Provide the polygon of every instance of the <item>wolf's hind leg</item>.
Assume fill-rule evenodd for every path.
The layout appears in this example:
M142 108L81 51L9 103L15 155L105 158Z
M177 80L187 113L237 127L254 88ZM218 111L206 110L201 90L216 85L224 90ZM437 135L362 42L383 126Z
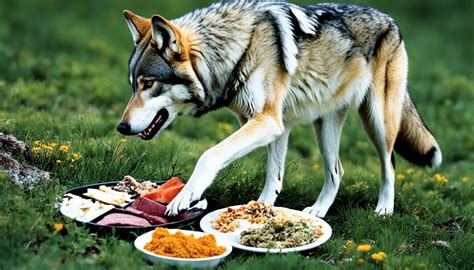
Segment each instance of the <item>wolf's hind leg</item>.
M386 143L384 123L382 108L380 108L380 103L376 103L373 97L367 97L359 110L360 115L366 129L377 151L381 164L381 186L379 192L379 197L376 209L376 212L383 215L392 213L394 206L394 171L391 160L392 149L388 149Z
M381 163L381 171L382 177L377 206L375 211L380 215L393 214L395 193L394 186L395 173L391 158L392 158L394 146L400 126L402 114L403 102L407 87L407 58L403 43L398 47L392 54L386 57L390 57L388 62L383 56L377 56L377 63L371 88L364 101L359 108L359 113L369 136L374 144L378 153Z
M339 187L340 181L344 173L342 165L339 158L339 152L340 140L342 129L347 113L348 109L346 108L317 120L313 123L316 131L320 151L324 161L325 173L325 180L323 188L315 203L311 206L304 209L303 211L319 217L324 217L335 199Z
M285 159L287 152L287 147L290 130L286 129L277 139L268 145L267 173L265 185L261 194L258 199L258 201L266 203L273 205L282 188L282 183L284 174L285 164Z

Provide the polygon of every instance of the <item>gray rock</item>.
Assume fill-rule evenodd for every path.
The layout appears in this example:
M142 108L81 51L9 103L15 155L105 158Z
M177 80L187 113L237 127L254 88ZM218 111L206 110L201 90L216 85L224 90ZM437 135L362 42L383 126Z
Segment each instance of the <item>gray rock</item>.
M32 153L28 146L23 142L10 135L0 133L0 171L7 175L13 183L27 189L31 189L40 182L45 181L50 181L51 178L49 173L27 163L32 161Z

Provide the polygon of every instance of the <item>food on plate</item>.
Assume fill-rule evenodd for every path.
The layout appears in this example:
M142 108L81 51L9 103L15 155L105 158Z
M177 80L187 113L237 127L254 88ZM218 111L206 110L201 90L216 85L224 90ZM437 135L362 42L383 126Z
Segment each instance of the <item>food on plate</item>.
M130 176L125 176L122 180L113 187L112 188L113 190L121 192L125 192L134 195L139 195L141 196L146 194L158 188L160 186L159 185L150 181L146 181L140 182Z
M124 210L131 213L141 216L145 218L154 225L170 223L164 216L164 213L166 209L164 205L148 199L140 197L136 200L128 207Z
M226 248L221 246L217 246L216 240L214 234L208 234L197 238L193 235L186 235L179 231L173 234L172 234L165 228L156 228L153 233L151 241L144 246L145 250L152 252L156 254L170 257L183 258L204 258L221 255L226 252Z
M96 223L100 225L113 226L148 226L164 224L169 223L167 219L163 217L166 207L158 203L145 198L140 197L131 204L131 205L124 209L119 210L119 209L114 212L107 215Z
M130 226L145 227L152 226L152 225L146 218L137 216L132 214L118 213L112 213L107 215L97 222L98 225L107 226Z
M218 218L212 221L213 228L221 232L227 233L228 232L234 232L239 225L242 220L246 220L251 223L258 224L264 224L270 218L274 217L275 214L272 207L267 204L255 201L252 201L247 204L234 209L229 207L226 211L220 213Z
M131 208L133 208L147 213L151 215L153 215L163 217L167 207L159 203L143 197L141 197L137 199L126 209Z
M119 192L114 190L109 187L105 186L100 186L99 189L88 188L86 193L83 194L83 195L102 202L113 205L122 207L132 200L131 195L127 193L123 192Z
M165 216L166 204L164 204L136 194L128 193L126 189L120 189L117 183L121 183L122 188L128 187L135 192L144 192L144 189L138 189L139 187L133 183L138 182L131 177L126 176L122 181L114 183L98 184L72 189L68 193L64 195L60 204L62 214L82 222L91 222L96 225L107 226L147 227L173 223L178 224L185 220L190 220L202 214L207 207L207 201L203 200L188 210L173 217L169 217ZM166 198L170 196L169 190L184 186L184 184L179 178L172 178L162 185L164 187L159 190L163 193L156 195L160 198ZM154 188L159 186L150 182Z
M158 202L167 203L171 202L182 189L184 187L184 183L180 179L176 177L173 177L163 184L158 188L142 196L142 197L150 199Z
M82 222L88 222L110 210L114 208L114 206L105 204L97 201L93 202L93 201L89 199L85 199L76 195L71 194L67 193L69 194L65 194L62 200L60 210L64 215Z
M158 225L165 224L169 223L169 221L163 217L151 215L145 212L138 210L134 208L129 207L124 210L124 211L137 216L142 217L149 221L152 225Z
M303 220L297 221L277 219L271 219L262 226L248 228L247 230L241 232L240 237L240 243L244 245L253 247L275 249L292 248L305 245L310 243L322 236L322 226L313 224L311 222Z

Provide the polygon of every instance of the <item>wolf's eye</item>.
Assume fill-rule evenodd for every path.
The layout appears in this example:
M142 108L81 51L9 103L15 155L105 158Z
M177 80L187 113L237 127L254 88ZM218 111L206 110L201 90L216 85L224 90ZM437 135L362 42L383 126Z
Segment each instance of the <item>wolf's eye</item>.
M151 89L149 88L153 87L155 81L153 80L144 80L143 83L143 89Z

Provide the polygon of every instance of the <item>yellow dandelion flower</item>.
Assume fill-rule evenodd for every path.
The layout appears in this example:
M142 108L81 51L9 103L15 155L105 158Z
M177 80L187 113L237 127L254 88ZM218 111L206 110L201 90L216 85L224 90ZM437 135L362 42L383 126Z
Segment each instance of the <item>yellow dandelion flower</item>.
M45 149L48 151L52 151L55 149L53 147L49 146Z
M435 181L441 184L446 184L448 183L448 179L444 176L440 174L435 174L433 177Z
M406 173L409 174L413 174L414 173L414 169L412 168L408 168L407 170L406 168Z
M71 155L73 156L73 160L80 160L82 158L80 154L74 153L76 154Z
M61 145L60 147L60 151L66 153L68 153L70 149L70 147L65 145Z
M382 252L374 253L372 254L371 257L374 261L378 262L381 261L387 257L386 253L385 253L381 251Z
M40 147L35 147L31 149L33 150L32 151L35 153L39 153L41 149Z
M62 161L58 159L58 160L55 161L56 164L59 165L63 162Z
M50 147L54 148L58 145L56 143L50 143Z
M365 262L364 259L360 258L359 258L355 261L359 264L363 264Z
M48 147L49 146L45 144L41 144L41 148L43 149L47 149Z
M38 140L37 140L33 143L37 146L41 146L42 142Z
M64 224L60 223L57 223L53 225L55 231L58 232L62 231L64 228Z
M397 174L396 178L398 181L402 181L407 177L405 175L400 173L401 174Z
M366 252L371 250L372 248L372 246L368 244L363 244L358 246L357 245L357 250L359 251Z

